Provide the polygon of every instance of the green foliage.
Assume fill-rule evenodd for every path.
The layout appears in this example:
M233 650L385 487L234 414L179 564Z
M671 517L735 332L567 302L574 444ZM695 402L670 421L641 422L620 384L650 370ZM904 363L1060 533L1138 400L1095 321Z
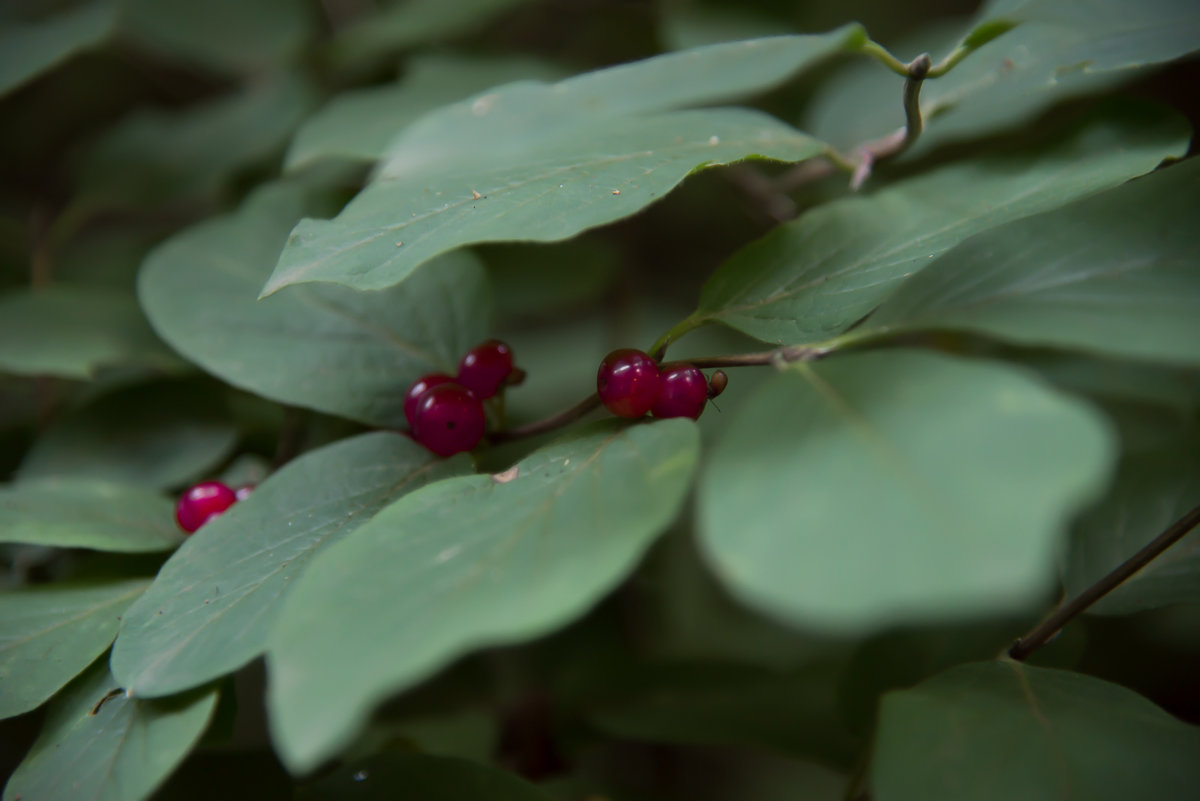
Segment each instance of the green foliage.
M514 474L469 476L438 482L387 507L355 536L330 549L289 596L271 639L269 700L273 734L287 765L306 772L347 743L373 706L389 694L412 685L461 654L482 645L520 641L545 633L581 615L633 569L639 557L676 514L686 492L698 453L698 434L691 422L678 420L649 425L598 425L540 450L513 466ZM383 605L390 609L386 620L371 614ZM347 651L357 654L351 665L341 655Z
M1117 587L1106 577L1200 504L1200 162L1192 155L1200 6L1188 0L991 0L978 9L926 0L865 3L859 25L836 4L782 2L561 3L514 0L9 0L0 16L0 402L0 737L5 801L350 798L666 801L1192 797L1197 784L1200 532L1186 534ZM518 370L484 407L488 431L471 453L438 459L408 431L404 394L429 373L455 374L465 351L493 337L512 345ZM729 374L699 420L613 420L595 398L597 363L619 346ZM211 479L251 492L188 536L173 520L174 494ZM1103 596L1085 611L1067 603L1079 594ZM908 65L928 51L928 75Z
M0 542L80 548L120 552L156 552L175 548L183 539L172 519L172 503L156 492L138 486L81 478L46 478L0 487Z
M237 669L264 651L268 634L290 589L310 561L367 522L374 514L403 495L426 484L467 471L466 457L440 461L406 437L382 431L346 440L312 452L281 469L243 501L189 539L163 567L150 590L123 616L121 637L112 657L112 670L122 686L141 697L160 696L197 686Z
M852 634L889 625L1021 611L1033 606L1052 586L1056 543L1064 520L1104 485L1113 453L1105 425L1084 406L1049 391L1009 368L912 351L856 355L786 372L773 379L741 408L718 444L699 487L700 534L709 560L731 591L750 604L790 622ZM993 490L1007 486L1021 504Z
M1180 722L1129 689L1077 673L1028 667L1010 661L960 665L911 689L892 693L883 700L872 775L873 787L881 801L930 798L1003 799L1014 797L1045 800L1074 796L1102 801L1150 795L1161 798L1183 798L1192 794L1200 778L1200 729Z
M6 690L0 700L0 717L8 717L28 711L39 706L86 668L109 647L116 635L121 614L131 602L149 586L149 580L137 579L86 585L29 588L0 594L0 680Z
M214 689L162 701L148 701L127 697L101 660L63 692L51 706L43 732L4 789L4 801L24 799L99 799L103 801L132 801L148 797L186 755L206 728L218 698Z

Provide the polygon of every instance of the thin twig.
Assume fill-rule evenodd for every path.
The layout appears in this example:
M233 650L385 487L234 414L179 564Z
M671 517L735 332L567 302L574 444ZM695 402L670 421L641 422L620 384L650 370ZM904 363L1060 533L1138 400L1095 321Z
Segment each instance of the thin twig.
M865 143L855 148L851 157L830 153L820 158L801 163L777 179L776 185L778 192L790 192L807 183L823 178L839 169L849 169L851 173L851 188L857 191L869 177L875 165L885 159L895 157L910 147L923 132L923 120L920 107L920 93L922 85L930 73L932 61L928 53L924 53L902 68L906 78L903 89L902 100L905 116L905 125L891 134Z
M1008 653L1011 658L1021 661L1047 642L1065 625L1113 590L1181 539L1200 523L1200 505L1188 512L1137 553L1075 597L1061 606L1043 622L1013 644Z
M529 437L548 432L567 425L582 418L601 405L598 395L593 394L568 409L544 419L506 430L497 432L491 435L491 442L496 443L507 442Z

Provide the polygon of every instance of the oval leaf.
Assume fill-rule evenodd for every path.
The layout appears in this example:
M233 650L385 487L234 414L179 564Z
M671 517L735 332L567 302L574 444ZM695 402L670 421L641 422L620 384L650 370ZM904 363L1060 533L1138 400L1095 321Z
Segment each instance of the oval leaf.
M1009 368L911 351L890 351L848 356L784 371L739 410L715 450L698 492L701 540L711 564L735 596L782 620L834 631L861 632L897 623L941 620L1027 609L1053 586L1056 548L1067 517L1103 486L1114 451L1108 430L1092 411Z
M669 190L696 168L757 156L797 162L823 151L824 145L773 118L743 109L717 109L685 113L665 113L667 109L722 100L771 87L799 70L837 52L857 47L866 37L859 26L851 25L820 36L785 36L704 47L588 73L554 84L523 81L434 112L408 128L393 146L379 177L333 221L304 220L298 225L263 292L268 295L289 284L316 281L340 283L363 289L385 287L405 279L417 266L433 256L469 243L518 240L555 241L634 214Z
M233 671L262 653L285 595L312 558L368 521L379 509L426 483L470 471L467 456L442 461L403 435L381 431L346 440L303 455L260 484L249 497L195 533L163 566L151 588L124 616L112 659L112 671L125 688L139 697L166 695L201 684Z
M50 799L57 801L141 801L149 796L186 756L206 728L217 701L216 689L158 701L139 700L126 697L102 660L74 683L52 704L42 733L5 786L3 801Z
M161 489L175 487L200 476L229 454L238 436L221 394L209 386L190 383L153 383L118 389L57 420L28 450L17 474L20 481L45 478L86 478L138 485Z
M10 717L36 708L84 670L109 646L116 635L121 615L128 605L149 586L149 580L138 579L79 586L56 585L21 590L0 594L0 698L0 718Z
M0 488L0 542L6 542L61 547L72 547L121 552L152 552L174 549L184 538L174 522L172 502L155 492L138 487L85 479L41 479Z
M1048 149L1022 151L955 164L895 185L870 197L854 197L823 205L747 246L722 265L704 285L696 322L718 321L768 342L814 342L842 333L895 291L903 280L967 237L998 225L1056 207L1113 186L1149 170L1166 157L1186 151L1187 133L1177 117L1156 125L1096 124Z
M49 375L80 379L90 378L99 368L124 365L172 367L179 363L158 341L129 292L98 287L57 284L32 291L12 291L0 296L0 371L22 375Z
M911 689L884 696L871 771L872 796L880 801L1007 801L1014 798L1042 800L1077 798L1092 801L1126 801L1133 798L1189 798L1200 784L1200 728L1183 723L1131 690L1083 674L1026 666L1008 660L958 666Z
M1127 357L1200 365L1200 282L1196 266L1200 261L1200 242L1191 230L1200 212L1200 160L1190 159L1086 200L989 231L955 247L901 287L852 337L919 328L970 330L1025 344L1087 349Z
M306 205L303 191L283 183L258 191L237 214L206 222L180 233L150 254L139 275L139 295L151 323L174 348L210 372L235 385L280 402L308 407L375 425L393 427L405 425L402 407L404 392L419 376L434 372L454 373L461 354L487 336L489 317L484 270L469 253L452 254L394 292L361 293L338 287L301 287L260 302L255 299L289 230Z
M554 241L566 239L588 229L630 216L669 192L692 171L754 156L784 161L799 161L822 153L825 145L763 113L742 109L716 109L594 119L583 129L557 140L534 139L537 146L485 168L469 156L445 171L431 176L424 153L393 153L382 174L332 221L304 220L294 230L262 294L269 295L290 284L316 281L337 283L363 290L383 288L404 280L413 270L433 257L464 245L503 241ZM409 174L414 163L420 163L421 175Z
M501 476L475 476L442 481L398 501L315 563L289 598L271 638L269 704L273 737L284 760L294 771L307 771L348 743L376 704L472 649L534 638L579 616L630 572L645 549L674 517L687 490L698 450L698 431L690 421L672 420L646 425L601 424L538 451Z

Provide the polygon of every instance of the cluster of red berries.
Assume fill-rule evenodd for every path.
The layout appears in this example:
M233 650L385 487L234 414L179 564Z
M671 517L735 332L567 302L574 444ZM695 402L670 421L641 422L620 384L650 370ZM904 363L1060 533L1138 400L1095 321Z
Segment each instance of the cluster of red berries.
M444 457L474 449L485 434L487 422L482 401L493 397L507 384L517 383L524 374L514 366L512 350L508 345L497 340L489 340L469 350L461 360L456 378L437 373L423 376L411 385L404 398L403 409L414 439L434 453Z
M609 412L621 417L632 418L642 417L648 412L657 418L687 417L694 420L700 417L708 400L717 396L724 390L728 379L723 371L715 371L710 383L699 369L689 364L660 365L644 352L634 349L620 349L609 353L602 362L597 375L597 393Z
M180 528L187 534L193 533L210 520L218 516L238 501L243 500L252 492L254 486L248 485L234 489L219 481L208 481L192 486L181 495L176 504L175 518Z

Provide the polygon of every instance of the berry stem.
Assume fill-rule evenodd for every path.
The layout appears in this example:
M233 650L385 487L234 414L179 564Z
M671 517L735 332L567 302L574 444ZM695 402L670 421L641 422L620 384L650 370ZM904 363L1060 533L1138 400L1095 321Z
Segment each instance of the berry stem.
M702 357L680 361L679 364L686 364L699 368L714 368L756 366L778 366L785 363L816 361L834 353L838 348L829 344L814 345L789 345L767 351L721 356ZM549 432L568 425L584 417L602 405L598 394L593 393L573 406L550 417L510 429L494 432L490 438L492 443L510 442Z

